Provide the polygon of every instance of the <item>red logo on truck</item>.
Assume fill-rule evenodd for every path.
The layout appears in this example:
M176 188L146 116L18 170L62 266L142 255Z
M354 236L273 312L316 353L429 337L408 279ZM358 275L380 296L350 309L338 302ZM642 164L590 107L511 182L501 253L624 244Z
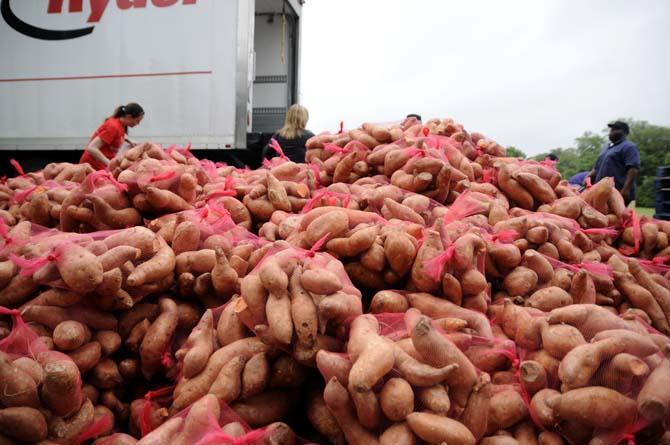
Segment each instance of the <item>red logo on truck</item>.
M70 30L53 30L36 27L25 22L16 16L10 7L10 0L1 0L0 9L3 18L9 26L20 33L33 38L45 40L65 40L84 36L93 32L94 26ZM155 7L169 7L177 4L188 5L195 4L197 0L116 0L117 7L121 10L127 10L133 8L145 8L149 2ZM58 14L63 13L64 2L68 4L67 13L82 13L84 0L48 0L47 13L52 14ZM88 0L90 4L90 13L86 23L99 23L111 0Z

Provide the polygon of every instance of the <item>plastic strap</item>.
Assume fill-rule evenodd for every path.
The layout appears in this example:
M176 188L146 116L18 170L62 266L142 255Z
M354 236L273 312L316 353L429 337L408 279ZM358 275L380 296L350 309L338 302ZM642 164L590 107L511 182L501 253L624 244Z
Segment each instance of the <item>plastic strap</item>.
M155 398L164 396L172 394L174 390L175 386L169 386L156 390L147 392L144 397L144 402L140 419L140 424L141 436L144 437L152 431L151 422L151 403Z
M414 158L425 157L426 155L426 151L420 148L416 147L410 147L405 149L405 154L409 154L410 158Z
M544 254L542 254L550 263L553 267L566 269L576 274L581 268L591 273L611 278L613 277L612 267L606 264L590 262L585 262L574 264L569 264L553 258Z
M12 158L8 161L21 177L25 175L25 171L24 170L18 161Z
M349 205L351 199L351 195L337 192L331 191L327 189L321 189L314 193L312 197L307 203L304 207L301 213L306 213L313 209L320 200L325 199L326 201L326 205L335 205L338 198L341 202L343 208L347 208Z
M5 240L5 244L10 244L13 240L11 236L9 235L9 231L6 223L4 219L0 217L0 237L1 237Z
M484 204L476 200L472 201L467 200L470 196L470 191L466 190L458 196L454 202L449 206L443 220L444 224L448 224L455 221L458 221L475 214L481 210Z
M19 192L14 194L11 199L11 202L16 203L23 203L33 192L37 190L39 186L34 186L30 188Z
M268 146L274 150L279 156L280 158L284 159L288 159L283 150L276 139L272 138L269 143Z
M645 269L647 272L654 273L663 274L670 271L670 265L666 264L670 260L670 256L659 256L651 259L652 260L637 259L641 267Z
M313 257L323 246L328 240L328 236L329 237L331 233L329 231L328 233L314 243L314 244L308 251L308 256Z
M0 306L0 315L7 315L16 316L20 316L20 311L15 309L10 309L3 306Z
M482 172L482 180L484 183L488 183L495 184L496 177L495 172L493 168L484 168Z
M79 434L73 443L73 445L79 445L90 439L98 437L102 432L111 430L113 427L113 423L112 419L109 414L105 413L104 415L100 417L92 423L85 429Z
M481 232L485 239L491 242L497 242L507 244L514 242L515 240L519 238L519 234L516 230L512 229L506 229L498 232L494 232L490 234L486 232Z
M614 227L608 227L604 228L598 228L582 229L582 232L587 235L602 235L614 237L618 236L619 230Z
M628 218L624 222L623 227L625 228L632 227L633 234L634 246L630 247L626 245L618 250L625 255L633 256L639 252L640 243L642 235L641 230L640 220L637 212L633 210L630 213Z
M10 259L16 266L20 268L20 275L25 277L33 275L37 271L46 265L52 262L57 261L58 256L52 252L44 256L32 259L26 259L17 255L13 253L10 255Z
M253 430L241 437L235 438L226 434L221 430L217 430L208 432L199 440L193 445L218 445L222 444L229 445L249 445L254 444L267 435L267 427L261 429Z
M170 170L153 176L149 179L149 183L151 183L166 179L169 179L175 176L176 176L176 172L174 170Z
M324 146L324 150L330 153L337 154L345 154L349 152L349 149L347 149L348 144L343 147L341 147L335 144L331 143L324 143L323 146Z
M439 282L441 279L444 268L450 261L452 257L455 250L455 245L449 245L442 253L435 257L431 259L424 262L423 265L424 272L434 281Z
M213 162L207 159L201 159L203 160L199 160L201 166L207 175L212 179L217 177L217 165Z

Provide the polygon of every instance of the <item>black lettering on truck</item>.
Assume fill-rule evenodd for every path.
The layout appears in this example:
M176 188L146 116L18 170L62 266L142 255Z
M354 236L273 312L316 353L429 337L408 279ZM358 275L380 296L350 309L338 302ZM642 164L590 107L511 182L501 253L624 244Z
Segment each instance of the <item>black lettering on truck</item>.
M0 0L0 13L7 24L16 31L29 37L44 40L66 40L85 36L93 32L95 26L69 30L55 30L40 28L29 24L20 19L11 9L10 0ZM47 14L59 14L63 12L63 2L68 1L68 12L73 13L83 12L83 0L48 0ZM87 20L88 23L99 23L111 0L90 0L90 14ZM116 0L117 7L121 10L127 10L133 8L145 8L149 0ZM181 2L182 6L195 4L197 0L150 0L155 7L169 7Z

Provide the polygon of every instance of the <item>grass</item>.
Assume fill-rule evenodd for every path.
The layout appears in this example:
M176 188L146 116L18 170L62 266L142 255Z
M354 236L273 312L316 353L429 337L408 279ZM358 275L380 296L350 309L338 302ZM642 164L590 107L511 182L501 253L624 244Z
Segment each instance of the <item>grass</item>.
M646 216L653 217L656 209L652 208L640 207L636 207L636 210L639 216Z

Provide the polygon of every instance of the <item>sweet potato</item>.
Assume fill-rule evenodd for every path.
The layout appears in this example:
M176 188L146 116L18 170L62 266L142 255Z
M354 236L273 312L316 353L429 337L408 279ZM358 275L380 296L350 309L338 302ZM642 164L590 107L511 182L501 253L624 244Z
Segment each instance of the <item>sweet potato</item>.
M410 385L404 379L398 378L391 378L383 385L380 395L380 404L382 411L387 418L393 421L401 421L409 414L414 411L414 394Z
M355 391L362 392L370 391L377 382L393 368L394 362L393 343L377 335L379 328L377 320L368 314L356 318L351 327L348 351L354 362L349 375L349 388L353 387Z
M599 332L604 330L615 329L628 329L625 321L600 306L589 304L574 304L569 306L552 310L548 315L547 320L549 324L565 323L576 327L582 334L586 340L589 340Z
M538 275L531 269L521 266L519 266L504 278L503 283L504 289L512 296L523 296L525 295L535 288L538 281Z
M188 221L183 221L176 226L171 242L171 246L176 256L183 252L192 251L197 250L200 240L201 232L198 226L194 222Z
M549 325L545 320L541 327L542 343L544 350L554 357L560 360L569 352L576 347L586 343L585 339L578 329L572 326L565 324L561 324Z
M371 226L356 230L347 237L330 239L326 244L326 250L340 257L350 257L355 256L369 249L372 244L378 236L379 230L378 226Z
M206 310L198 324L191 332L187 340L175 354L175 358L183 361L182 371L185 378L190 378L199 373L205 366L209 357L213 353L214 347L214 336L213 315L211 310Z
M116 352L120 348L122 341L121 337L117 332L109 330L103 330L96 332L93 336L93 340L97 342L101 345L102 351L104 355L108 356Z
M49 352L39 359L43 363L44 373L44 377L40 393L42 401L52 410L55 415L66 417L78 411L82 405L83 399L80 387L81 383L81 378L79 370L74 362L66 358L61 358L56 356L51 357Z
M197 275L208 272L211 272L217 263L216 250L207 248L189 252L183 252L175 257L175 273L180 274L190 272Z
M370 304L370 312L379 314L384 313L404 313L409 307L407 300L402 294L392 291L380 291L375 294Z
M171 408L171 413L176 413L196 400L206 394L224 364L234 357L239 356L249 358L255 354L268 351L269 347L261 342L259 338L246 338L234 342L219 349L210 357L204 370L192 379L182 380L175 389L174 396L174 401Z
M252 356L245 364L241 377L241 392L240 394L243 399L247 399L261 393L266 387L268 383L270 372L270 366L265 353L259 353Z
M168 350L169 345L178 323L178 313L177 306L173 300L166 298L159 299L160 314L152 324L145 336L140 347L140 353L142 369L142 374L148 379L154 375L160 367L162 355Z
M156 319L160 312L159 306L157 304L141 302L135 305L130 309L122 314L119 320L118 327L118 331L122 338L126 339L135 325L145 319L151 322Z
M418 401L420 406L434 413L446 416L450 409L450 400L446 388L441 384L437 384L432 386L422 388L418 388Z
M311 222L306 228L306 237L305 239L309 246L311 246L326 235L328 240L341 237L349 228L350 221L347 213L341 209L338 209L318 217Z
M39 284L33 280L32 276L25 276L18 274L13 277L0 293L0 305L7 307L14 307L19 305L26 301L38 288Z
M524 389L531 397L537 392L547 386L547 374L542 364L531 360L522 361L519 368L520 374L520 379Z
M334 416L345 436L347 443L354 444L368 444L372 445L379 444L378 439L360 425L358 420L354 415L349 395L347 391L338 381L334 376L328 382L324 391L324 400L329 410Z
M76 321L72 320L73 321L65 321L57 325L53 333L53 340L56 347L62 351L70 351L78 348L91 339L91 331L84 325Z
M315 282L311 282L315 277L333 274L327 270L313 271L314 273L307 274L309 270L303 272L301 267L296 267L291 275L289 284L291 308L291 317L299 344L306 348L313 348L318 331L318 326L317 309L312 298L306 291L303 283L318 284ZM325 290L337 289L342 287L340 283ZM324 286L311 286L322 290ZM311 279L310 275L315 275Z
M572 390L562 394L549 397L546 402L558 418L577 422L594 427L612 429L625 425L631 424L635 419L637 411L637 405L635 401L613 390L602 387L587 387Z
M630 302L636 307L641 309L647 313L651 319L654 327L666 334L670 333L670 325L666 316L661 307L650 291L641 286L634 281L632 275L614 271L614 276L615 284L618 290L627 297ZM647 282L648 285L653 283Z
M19 441L32 442L38 442L46 439L48 433L46 420L43 414L39 410L29 407L9 407L4 409L0 409L0 433L5 434Z
M475 330L481 337L491 338L493 335L489 322L485 315L465 309L450 302L433 296L426 293L409 293L406 296L410 306L417 309L422 313L432 318L455 317L467 321L469 327Z
M439 255L443 250L441 238L438 232L432 230L428 230L425 237L422 245L418 251L413 265L411 271L411 280L418 290L425 292L433 292L437 290L440 283L436 281L427 274L424 264L428 261Z
M123 381L116 362L110 359L104 359L96 365L91 374L91 382L97 387L103 390L111 390L121 385Z
M490 433L510 427L526 417L528 414L527 408L520 394L515 390L511 388L502 390L493 394L489 405L488 422L487 430Z
M562 289L554 286L550 286L536 291L530 296L526 302L529 306L543 311L548 312L556 308L563 307L572 304L572 296Z
M520 207L524 209L532 209L534 204L533 196L514 179L511 175L512 171L510 166L503 166L498 172L497 176L499 188L513 201Z
M161 241L161 246L154 256L150 259L142 263L135 268L127 278L128 285L132 287L137 287L147 283L157 281L165 277L173 271L176 263L174 251L163 241Z
M168 190L160 189L156 187L148 186L145 192L148 203L155 209L164 212L168 212L172 213L192 209L192 205L190 204L180 196Z
M133 207L129 207L122 209L115 209L104 199L94 194L91 194L86 197L93 205L95 217L111 228L116 229L120 229L139 225L142 221L140 212Z
M290 410L293 403L292 397L280 390L270 390L244 401L237 401L230 406L238 415L252 427L257 428L279 420L285 416Z
M242 373L245 367L246 359L242 357L235 357L222 367L215 381L209 390L209 393L215 395L218 400L228 404L235 400L240 396L242 389Z
M30 374L19 367L14 365L6 354L0 352L0 381L2 381L0 395L0 404L5 407L14 407L23 406L35 408L40 408L40 403L37 388L37 384Z
M102 355L102 351L100 343L93 341L86 344L72 351L67 355L71 358L78 368L80 373L85 373L94 368L99 362Z
M432 326L429 319L414 312L411 308L407 314L411 329L411 336L413 345L422 357L424 362L436 367L442 367L454 363L459 367L451 373L448 378L450 397L453 403L462 410L466 405L468 397L476 380L476 370L470 361L451 341L437 332Z
M670 377L670 363L666 357L657 368L652 371L639 393L637 399L638 410L643 417L649 421L654 422L666 418L670 409L670 392L664 382L667 382Z
M414 386L422 387L435 385L445 381L450 374L457 369L458 365L452 364L437 368L423 363L405 351L403 348L396 345L395 350L395 363L394 367L402 377ZM412 351L417 355L416 351Z
M558 391L551 389L542 389L532 397L529 408L533 415L533 419L537 421L541 426L548 427L553 427L557 422L557 418L552 408L547 404L547 400L556 396L561 396Z
M436 444L447 443L451 445L474 445L476 441L473 435L464 425L457 421L449 418L429 413L414 412L407 416L407 422L412 431L421 439L431 444Z
M670 290L656 282L651 275L644 270L637 261L631 260L628 261L628 267L638 283L650 292L662 310L667 320L670 320Z

